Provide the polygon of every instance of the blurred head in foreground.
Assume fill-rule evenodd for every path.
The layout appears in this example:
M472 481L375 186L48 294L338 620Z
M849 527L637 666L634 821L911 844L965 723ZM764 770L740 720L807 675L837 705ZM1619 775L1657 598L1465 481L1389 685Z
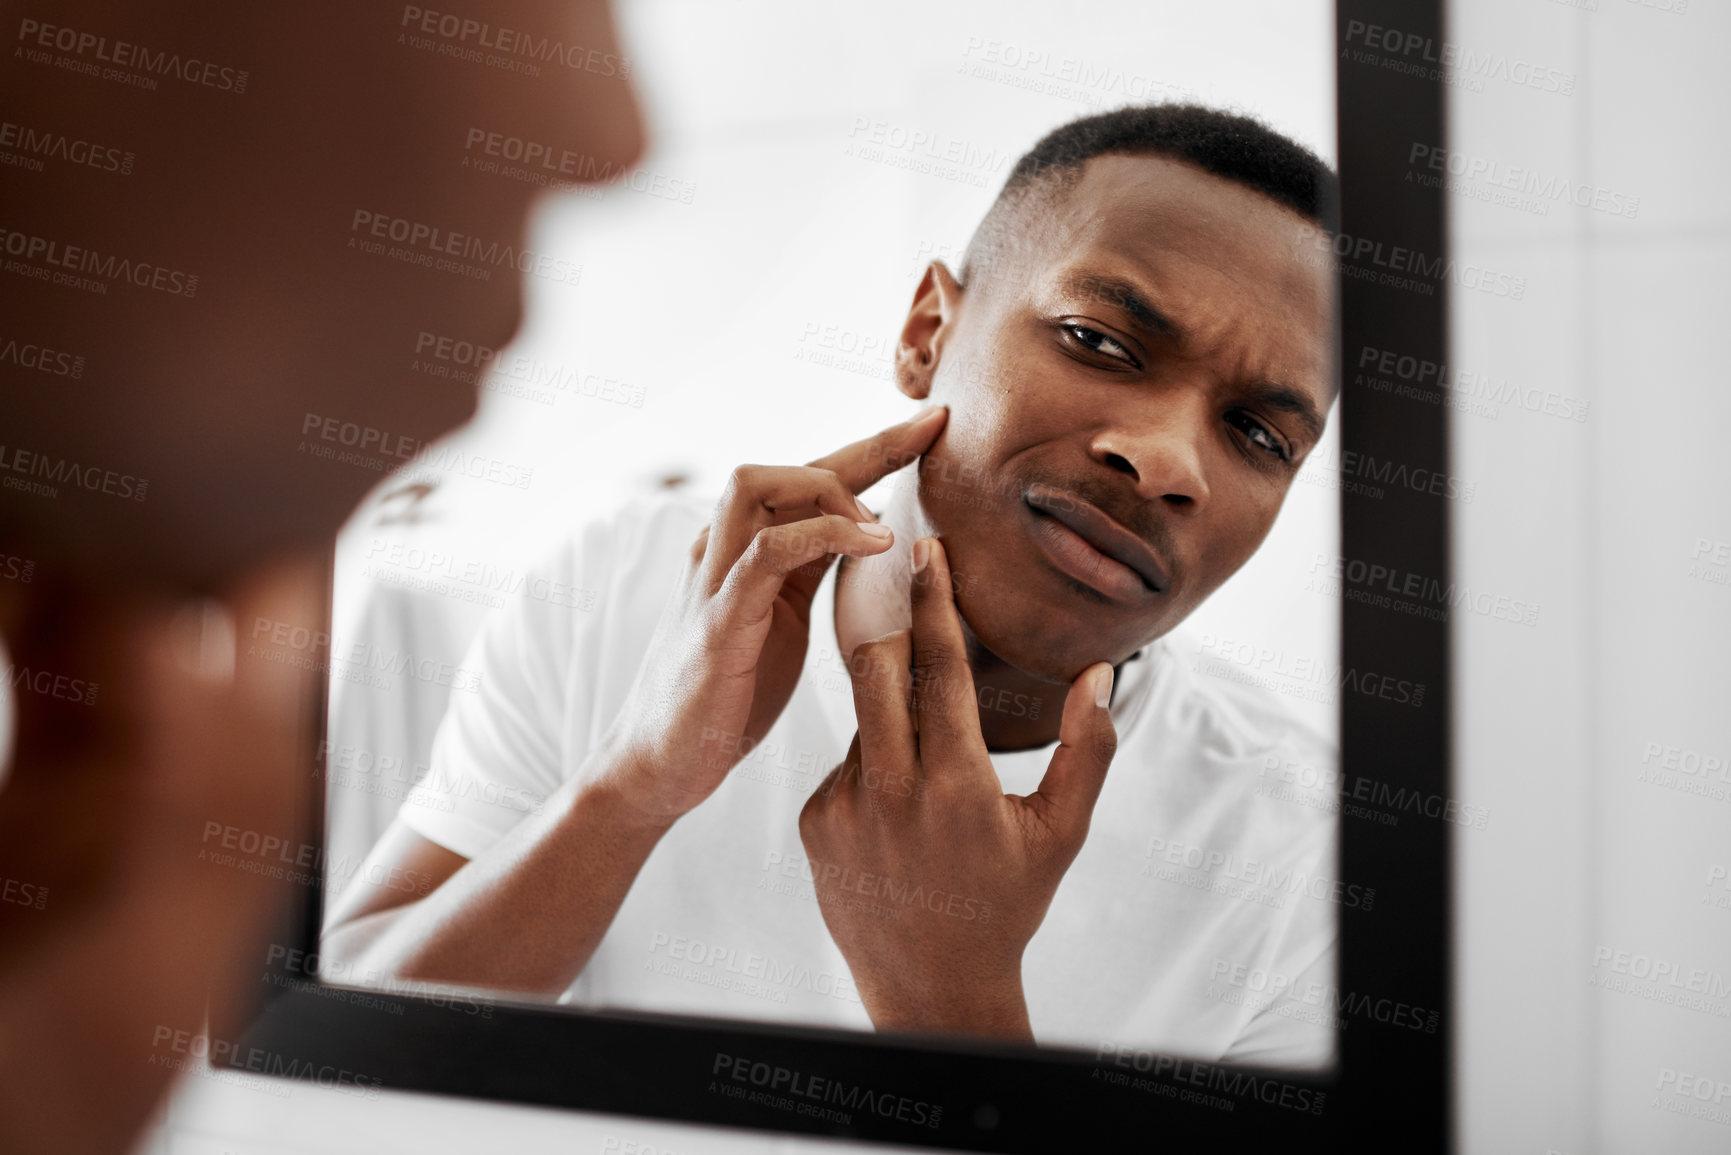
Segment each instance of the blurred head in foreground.
M0 906L0 1150L63 1153L125 1151L176 1071L221 1046L195 1044L209 1011L211 1036L228 1040L299 883L222 862L225 842L308 850L301 803L313 786L304 750L319 670L238 658L232 620L319 623L317 558L367 488L474 410L474 382L433 379L410 369L425 340L500 347L517 328L525 276L573 283L575 267L524 247L530 203L547 181L603 181L630 167L643 148L643 129L606 3L468 0L462 18L412 5L58 2L11 17L0 73L0 398L0 633L6 640L11 776L0 792L0 877L28 888L33 901Z
M257 560L324 540L381 474L473 412L474 383L434 379L409 370L425 338L500 347L516 330L526 276L574 283L579 267L524 247L530 204L547 181L602 181L630 167L643 148L643 128L607 4L596 0L551 5L511 0L467 3L461 17L411 5L364 10L332 0L273 7L209 3L141 5L82 0L13 19L0 86L6 152L0 251L8 301L0 375L7 398L0 512L41 551L148 584L217 587Z

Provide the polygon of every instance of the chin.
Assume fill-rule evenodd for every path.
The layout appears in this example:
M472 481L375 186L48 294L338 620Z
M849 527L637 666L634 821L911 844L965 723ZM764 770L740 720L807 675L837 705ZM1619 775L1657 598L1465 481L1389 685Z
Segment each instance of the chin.
M994 591L981 591L970 597L958 597L958 609L974 641L1001 661L1033 677L1054 684L1067 685L1091 665L1102 660L1117 662L1137 648L1131 645L1122 655L1115 654L1103 631L1068 624L1069 614L1054 614L1049 606L1020 606L993 596Z

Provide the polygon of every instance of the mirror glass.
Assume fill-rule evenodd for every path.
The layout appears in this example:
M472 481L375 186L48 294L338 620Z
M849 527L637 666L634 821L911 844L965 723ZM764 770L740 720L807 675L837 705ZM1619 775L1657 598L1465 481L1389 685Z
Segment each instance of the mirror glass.
M1337 707L1361 680L1338 661L1339 489L1364 484L1338 453L1330 242L1292 198L1335 153L1332 6L1319 0L865 3L627 0L618 6L629 71L649 114L651 151L605 186L576 187L585 158L502 125L475 124L450 152L477 180L543 185L523 329L508 349L431 328L400 334L402 360L430 383L474 382L479 415L451 437L391 459L336 422L310 432L382 479L339 538L329 638L252 638L329 662L323 980L337 986L418 988L462 1014L491 1014L493 998L827 1027L1035 1041L1143 1070L1154 1055L1301 1068L1330 1064L1340 911L1367 900L1337 874ZM1114 665L1108 707L1095 704L1101 662ZM948 407L924 426L902 426L927 402Z

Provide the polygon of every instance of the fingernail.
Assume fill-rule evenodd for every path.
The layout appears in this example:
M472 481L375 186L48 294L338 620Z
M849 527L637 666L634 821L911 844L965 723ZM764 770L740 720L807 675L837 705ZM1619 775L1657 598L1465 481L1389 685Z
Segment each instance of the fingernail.
M856 523L863 532L872 537L882 539L888 539L892 533L890 527L878 523L861 521Z
M947 407L940 403L931 403L921 408L910 421L910 424L916 424L928 420L935 414L944 411Z
M926 538L919 538L914 544L912 550L912 573L917 574L921 573L929 562L930 552L930 540Z
M1115 679L1115 669L1108 664L1101 673L1095 675L1095 700L1097 707L1104 709L1109 707Z
M859 515L859 520L866 522L876 522L877 519L874 513L857 498L855 498L856 510Z

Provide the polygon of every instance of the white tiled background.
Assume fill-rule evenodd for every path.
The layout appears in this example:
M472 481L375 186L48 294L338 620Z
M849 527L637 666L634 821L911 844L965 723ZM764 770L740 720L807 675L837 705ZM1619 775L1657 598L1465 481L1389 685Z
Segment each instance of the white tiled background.
M1455 421L1455 471L1479 479L1479 495L1457 521L1457 573L1465 582L1540 601L1540 625L1530 632L1471 616L1457 626L1456 757L1462 797L1491 810L1489 830L1462 832L1459 865L1458 1005L1460 1150L1471 1152L1720 1152L1731 1150L1731 1018L1590 984L1627 951L1629 969L1668 963L1703 984L1719 983L1718 1010L1731 1015L1731 890L1708 880L1731 863L1731 778L1680 773L1678 781L1718 785L1715 799L1639 779L1649 742L1731 761L1731 593L1725 565L1690 571L1698 541L1731 541L1731 470L1723 437L1731 424L1724 345L1731 210L1725 196L1731 161L1725 142L1731 87L1721 54L1731 38L1731 5L1689 0L1599 0L1581 8L1542 0L1456 0L1449 37L1467 51L1500 54L1574 76L1571 96L1495 81L1451 88L1452 145L1462 153L1640 202L1633 218L1557 203L1544 215L1463 192L1449 197L1457 256L1528 277L1522 302L1457 292L1453 336L1455 366L1589 402L1584 423L1505 406L1495 421L1467 415ZM1676 1094L1666 1070L1712 1080L1707 1101ZM1718 1122L1676 1112L1692 1102L1719 1111Z

